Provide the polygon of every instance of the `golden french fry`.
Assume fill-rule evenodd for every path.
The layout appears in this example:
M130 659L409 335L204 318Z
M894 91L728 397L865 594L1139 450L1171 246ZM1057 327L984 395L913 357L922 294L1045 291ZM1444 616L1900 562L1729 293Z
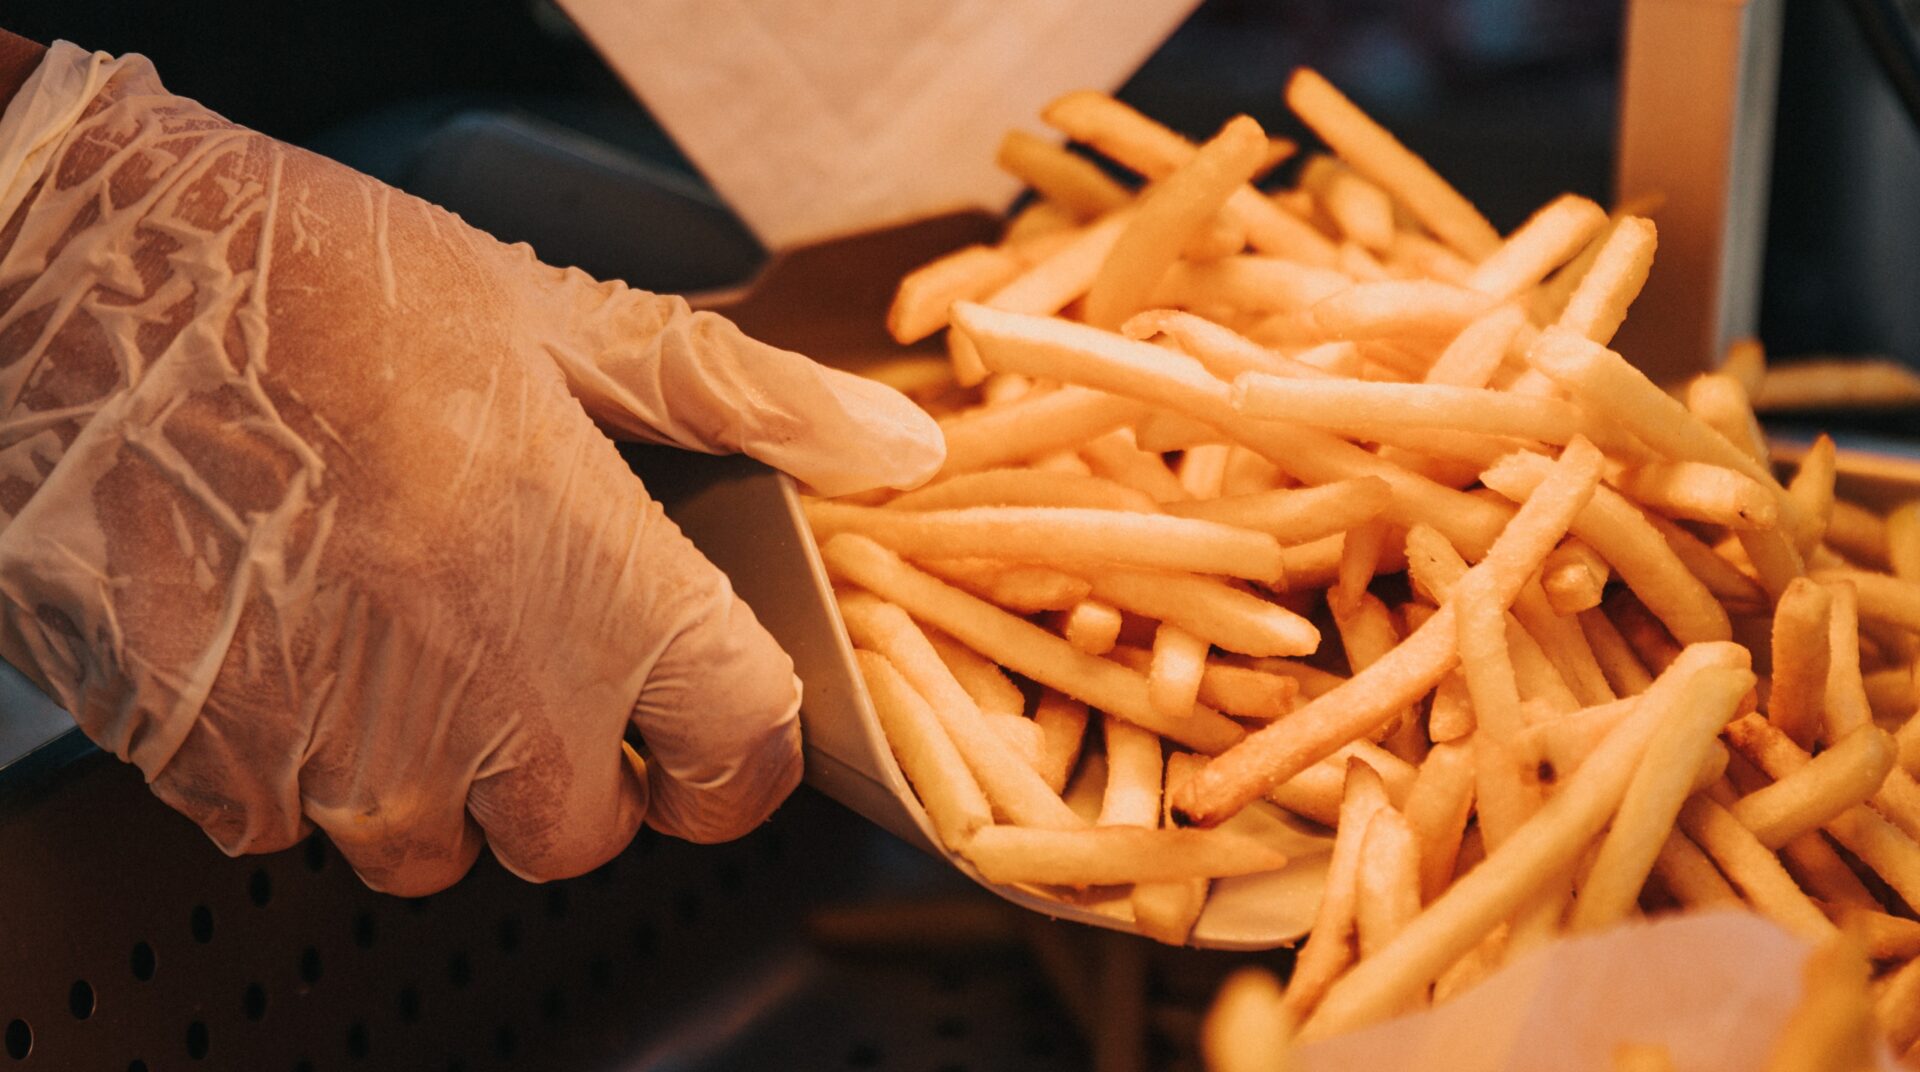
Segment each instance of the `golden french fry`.
M1666 842L1694 782L1697 769L1706 761L1719 733L1736 712L1732 703L1726 705L1708 704L1681 710L1664 722L1648 743L1648 759L1635 773L1585 878L1579 887L1568 927L1575 930L1600 929L1626 918L1633 909L1660 850Z
M1123 626L1122 612L1110 604L1090 598L1081 601L1066 612L1058 630L1074 649L1090 655L1106 655L1116 644Z
M1061 638L945 584L905 563L897 554L858 534L844 534L827 539L820 550L832 575L857 584L898 605L924 623L945 632L1016 673L1075 697L1105 712L1122 717L1195 750L1209 753L1221 751L1244 735L1230 720L1202 707L1175 721L1159 716L1148 700L1146 678L1110 662L1078 651Z
M845 593L839 601L843 618L856 645L883 654L931 707L996 810L1018 822L1057 829L1073 829L1084 825L995 731L940 658L920 628L900 608L865 593Z
M1013 564L987 559L957 559L929 558L920 560L919 565L928 572L987 601L1023 614L1070 609L1089 597L1091 586L1082 578L1045 567Z
M1288 81L1286 96L1289 107L1355 171L1390 193L1433 233L1475 263L1493 254L1500 245L1499 235L1477 210L1422 160L1361 111L1320 75L1307 68L1298 68Z
M1920 501L1904 503L1890 512L1880 527L1882 531L1877 543L1887 564L1898 578L1908 581L1920 581Z
M1571 616L1598 606L1611 571L1604 558L1578 538L1568 538L1549 555L1542 568L1542 585L1544 593L1554 612L1563 616Z
M1709 857L1682 831L1675 829L1670 831L1655 860L1654 870L1674 898L1684 906L1696 908L1739 908L1743 902Z
M1177 477L1158 454L1139 447L1130 429L1121 428L1082 444L1080 454L1093 472L1111 481L1133 489L1162 504L1184 500L1189 496Z
M1695 796L1681 809L1679 826L1714 859L1720 868L1757 911L1804 937L1823 940L1837 932L1795 883L1778 860L1754 835L1723 807L1706 796Z
M1247 313L1285 314L1298 312L1354 284L1354 280L1342 272L1267 255L1249 254L1224 256L1205 261L1176 261L1158 280L1150 295L1154 305L1193 308L1224 307ZM1268 359L1266 363L1279 365L1279 370L1289 369L1292 363ZM1143 315L1167 315L1175 309L1154 309ZM1127 334L1143 338L1130 329Z
M1153 733L1111 716L1103 716L1102 731L1107 763L1107 774L1098 825L1157 828L1162 807L1163 756L1160 741Z
M1920 583L1855 569L1827 568L1812 571L1812 576L1823 583L1838 581L1850 581L1857 592L1860 619L1884 623L1911 631L1920 631Z
M1149 700L1156 709L1170 718L1182 717L1197 704L1208 651L1207 641L1171 623L1164 622L1156 629L1148 672Z
M1312 323L1329 337L1350 340L1387 338L1401 336L1452 336L1494 307L1496 301L1481 292L1425 280L1392 280L1380 282L1360 283L1315 302L1308 311Z
M1024 696L997 665L941 632L930 632L925 634L940 658L984 714L1024 719L1026 706Z
M1089 716L1086 704L1053 689L1043 689L1035 707L1033 720L1043 733L1043 745L1041 760L1037 767L1043 781L1056 793L1063 793L1080 756Z
M993 823L988 801L934 711L884 656L865 650L856 652L856 660L893 753L929 816L943 845L956 851L975 831Z
M1873 1026L1883 1031L1892 1046L1904 1052L1920 1038L1920 958L1906 963L1881 985L1873 1010L1877 1024L1866 1025L1866 1030L1857 1025L1852 1030L1856 1036L1863 1035L1870 1039ZM1864 1039L1855 1038L1856 1053ZM1863 1062L1850 1067L1868 1067Z
M1135 883L1129 898L1135 921L1142 933L1164 943L1178 945L1186 941L1205 905L1209 883L1204 877L1173 883ZM1162 796L1161 826L1169 825L1167 803L1173 790L1187 778L1205 760L1191 753L1175 752L1165 758L1165 791ZM1278 1011L1279 988L1275 982L1268 995L1276 1015Z
M1260 968L1240 968L1227 977L1201 1025L1200 1047L1208 1072L1284 1072L1291 1067L1290 1023L1281 1006L1281 986L1274 976Z
M1829 913L1844 933L1854 936L1861 942L1868 958L1879 961L1892 960L1904 961L1920 955L1920 921L1892 915L1881 910L1846 906L1829 906Z
M988 469L960 474L895 497L884 505L897 510L924 511L986 506L1064 506L1157 513L1161 509L1148 495L1119 483L1090 475L1023 468L1019 469Z
M1831 520L1835 499L1835 484L1837 464L1837 448L1829 435L1821 434L1801 458L1799 466L1787 489L1803 520L1800 528L1793 534L1797 548L1804 556L1810 553L1824 541Z
M1606 211L1589 199L1565 193L1537 211L1480 263L1466 281L1466 285L1503 301L1517 296L1541 282L1546 276L1577 254L1608 222Z
M1404 802L1418 774L1413 764L1362 738L1344 746L1330 756L1268 792L1266 800L1298 815L1329 826L1336 825L1345 789L1347 768L1350 760L1363 762L1378 774L1385 785L1389 800L1397 806Z
M1328 156L1315 154L1305 161L1299 175L1299 189L1311 194L1340 232L1358 246L1343 245L1343 249L1383 250L1391 245L1394 233L1393 204L1385 191Z
M1354 958L1350 938L1354 930L1358 894L1357 883L1366 829L1374 815L1391 806L1377 772L1357 759L1348 761L1345 784L1325 887L1312 929L1298 953L1282 1004L1290 1020L1300 1021L1316 1006L1332 983Z
M1123 336L1141 341L1161 334L1219 378L1229 379L1244 372L1257 371L1307 378L1324 378L1337 374L1321 363L1327 354L1308 351L1291 357L1267 348L1230 329L1192 313L1171 309L1154 309L1138 314L1120 328ZM1303 306L1349 285L1347 279L1276 259L1233 258L1199 268L1220 278L1208 281L1211 294L1244 287L1248 298L1301 288ZM1358 359L1352 343L1331 343L1329 352ZM1297 272L1319 272L1321 279L1293 278Z
M1381 517L1391 503L1391 486L1376 477L1360 477L1311 487L1281 489L1201 500L1164 503L1164 511L1177 516L1197 518L1268 533L1287 545L1302 544L1359 527Z
M1280 548L1272 536L1207 521L1133 512L1061 507L979 507L919 512L904 512L815 500L804 504L808 520L822 539L844 532L861 534L914 558L984 557L1070 569L1100 564L1207 573L1272 582L1282 579Z
M1769 364L1752 394L1755 410L1774 412L1802 409L1862 409L1909 406L1920 403L1920 376L1904 365L1893 360L1850 358L1820 359L1799 359L1788 365Z
M1612 338L1644 284L1650 270L1657 241L1652 221L1629 215L1614 222L1589 268L1581 275L1555 322L1557 327L1603 346Z
M898 343L912 344L946 327L949 307L957 300L977 301L1001 287L1024 268L1019 258L1001 249L976 244L943 256L902 278L887 317L888 331Z
M1157 284L1179 257L1183 246L1194 239L1223 206L1230 195L1245 184L1261 166L1267 150L1266 136L1256 121L1242 115L1228 122L1214 138L1200 147L1171 173L1155 181L1145 192L1088 289L1084 313L1088 323L1113 329L1144 307Z
M1669 517L1687 519L1737 529L1770 529L1778 523L1778 503L1770 492L1753 479L1721 466L1697 462L1655 462L1628 468L1611 481L1626 496Z
M1474 768L1470 746L1462 743L1439 743L1427 754L1405 799L1404 813L1419 842L1421 902L1429 902L1439 895L1451 879L1473 804Z
M1078 444L1139 419L1145 409L1140 403L1099 392L1070 387L1023 397L1004 405L977 410L942 424L948 456L935 480L1038 456Z
M1841 580L1825 583L1831 595L1828 644L1829 651L1828 672L1823 687L1822 716L1826 740L1836 742L1844 736L1872 723L1872 714L1860 668L1861 656L1858 595L1855 586L1847 581Z
M1227 461L1234 447L1223 443L1202 442L1186 448L1176 469L1176 475L1184 490L1194 499L1218 497L1224 481Z
M1056 830L999 825L980 828L962 845L961 852L990 883L1028 883L1082 887L1140 882L1165 882L1243 875L1277 870L1286 865L1286 856L1259 841L1223 830L1145 829L1128 826L1101 826L1077 830Z
M1127 611L1173 624L1207 642L1230 651L1256 656L1304 655L1317 650L1321 636L1311 622L1292 611L1211 578L1185 574L1106 569L1089 573L1093 597Z
M1772 634L1772 673L1767 718L1803 748L1811 748L1820 734L1822 707L1829 677L1832 599L1832 590L1809 579L1799 578L1790 583L1774 610Z
M1369 821L1362 842L1356 881L1355 930L1361 959L1377 955L1421 911L1419 840L1405 816L1390 806L1379 809Z
M1445 606L1388 655L1273 726L1255 732L1230 751L1215 758L1190 784L1175 808L1190 822L1217 822L1344 744L1378 727L1430 690L1457 660L1454 613ZM1582 439L1573 442L1473 570L1498 575L1498 603L1511 598L1506 591L1516 592L1567 530L1566 526L1592 495L1599 476L1600 454Z
M1132 193L1089 160L1053 142L1021 130L1010 130L1003 138L996 157L996 165L1033 189L1049 202L1062 208L1082 221L1094 219L1123 206L1132 200Z
M1651 689L1634 714L1548 799L1534 819L1517 830L1498 851L1460 878L1375 957L1361 962L1329 990L1312 1018L1302 1027L1302 1037L1320 1037L1367 1023L1398 1008L1482 940L1497 925L1572 866L1590 839L1600 832L1621 799L1655 729L1675 705L1724 703L1730 708L1752 683L1750 674L1719 670L1744 664L1745 650L1729 643L1695 645Z
M1671 1053L1664 1045L1649 1043L1622 1043L1615 1047L1612 1062L1613 1072L1672 1072L1676 1068Z
M1579 407L1557 399L1527 398L1489 389L1440 385L1297 379L1248 372L1235 379L1232 403L1242 415L1265 420L1285 420L1333 429L1373 430L1383 428L1437 429L1512 437L1559 445L1579 434L1603 446L1612 446L1606 426Z

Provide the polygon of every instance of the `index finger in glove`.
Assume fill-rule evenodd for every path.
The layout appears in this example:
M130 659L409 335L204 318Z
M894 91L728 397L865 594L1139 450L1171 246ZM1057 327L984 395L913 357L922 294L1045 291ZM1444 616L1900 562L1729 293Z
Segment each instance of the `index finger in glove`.
M530 261L566 296L553 307L567 310L566 327L546 343L576 395L596 422L618 433L712 453L744 453L791 474L823 495L840 495L877 487L912 488L932 476L944 458L944 440L934 420L898 391L748 337L723 316L691 310L683 299L632 290L618 283L597 283L578 271L558 272Z

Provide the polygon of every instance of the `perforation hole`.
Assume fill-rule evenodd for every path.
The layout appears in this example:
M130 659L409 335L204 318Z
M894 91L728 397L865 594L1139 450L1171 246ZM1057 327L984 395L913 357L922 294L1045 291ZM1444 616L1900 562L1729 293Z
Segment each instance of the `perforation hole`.
M316 1072L315 1065L311 1060L302 1059L295 1062L293 1068L293 1072Z
M250 901L257 907L264 907L270 902L272 895L272 882L269 873L263 868L256 868L250 876L248 883L248 893Z
M550 886L546 892L546 914L552 919L564 919L570 914L570 894L567 888L560 886Z
M317 947L309 946L302 950L299 960L298 967L300 978L309 985L317 983L322 973L321 955Z
M31 1053L33 1045L33 1032L29 1023L22 1019L13 1019L7 1026L4 1038L4 1044L7 1055L16 1060L24 1060Z
M843 1063L848 1067L862 1069L879 1067L882 1056L880 1050L872 1044L863 1042L855 1045L846 1053Z
M521 943L521 920L516 916L507 916L500 920L496 929L497 944L501 952L508 954L516 953Z
M363 910L355 914L352 926L353 942L360 949L370 949L375 945L377 937L376 919L371 912Z
M556 986L548 989L544 994L541 1001L541 1009L543 1017L549 1021L557 1022L566 1018L567 1008L565 994L561 988Z
M157 956L152 947L146 942L138 942L132 948L129 958L129 968L135 979L142 982L152 980L157 969Z
M364 1059L369 1055L371 1046L369 1030L365 1022L355 1021L349 1027L347 1039L347 1052L350 1058L357 1060Z
M308 838L303 847L303 860L307 869L312 872L321 872L326 866L328 853L326 843L321 835L317 832Z
M186 1037L186 1052L189 1057L196 1060L205 1059L210 1048L210 1031L206 1024L200 1021L192 1021L188 1027Z
M243 1013L248 1020L257 1022L263 1019L267 1011L268 996L264 988L257 983L248 985L243 994L242 1007Z
M462 989L471 982L473 973L471 959L465 951L455 953L449 958L447 974L449 984L456 989Z
M422 1008L422 998L419 989L412 985L402 986L398 996L398 1013L402 1023L413 1024L419 1022Z
M505 1058L512 1058L518 1050L519 1042L517 1033L511 1026L503 1025L497 1029L495 1036L495 1050L498 1056Z
M135 1059L130 1061L127 1067L127 1072L149 1072L149 1067L145 1061L140 1059Z
M71 985L69 993L69 1010L76 1020L87 1020L96 1009L96 993L87 980L77 980Z
M939 1037L947 1039L957 1039L965 1037L969 1031L969 1025L966 1019L962 1017L950 1016L939 1019L935 1025L935 1034Z
M204 904L195 906L190 913L190 933L194 941L202 944L211 943L214 933L214 917L211 909Z

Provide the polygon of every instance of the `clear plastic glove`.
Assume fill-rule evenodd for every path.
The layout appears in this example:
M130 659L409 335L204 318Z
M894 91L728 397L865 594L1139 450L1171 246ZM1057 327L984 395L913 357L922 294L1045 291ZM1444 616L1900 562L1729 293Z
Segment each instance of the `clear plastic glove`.
M435 208L335 164L246 130L164 90L144 58L113 59L62 44L54 48L0 122L0 652L48 689L102 747L139 765L156 791L231 853L279 850L320 825L371 886L412 895L455 882L486 842L507 867L531 879L576 875L615 855L642 822L695 841L732 838L763 819L799 780L798 687L788 660L721 576L659 511L601 430L710 452L745 451L828 493L923 481L943 455L937 428L900 395L746 338L725 320L665 298L546 266ZM644 765L622 749L631 724L650 753Z

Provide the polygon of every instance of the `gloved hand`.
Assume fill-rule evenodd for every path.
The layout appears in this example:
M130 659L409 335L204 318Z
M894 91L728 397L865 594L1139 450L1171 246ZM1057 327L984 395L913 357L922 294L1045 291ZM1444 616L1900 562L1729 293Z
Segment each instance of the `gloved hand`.
M925 480L943 456L938 429L900 395L757 342L683 302L553 268L375 180L246 130L164 90L145 59L96 56L58 44L0 121L0 654L49 689L102 747L139 765L159 796L194 819L228 853L279 850L321 826L371 886L407 895L440 889L464 874L485 841L509 869L536 880L579 874L618 853L642 822L702 842L737 836L764 818L799 780L797 685L788 658L643 490L601 430L706 451L746 451L828 494ZM647 763L622 754L629 723L645 740Z

